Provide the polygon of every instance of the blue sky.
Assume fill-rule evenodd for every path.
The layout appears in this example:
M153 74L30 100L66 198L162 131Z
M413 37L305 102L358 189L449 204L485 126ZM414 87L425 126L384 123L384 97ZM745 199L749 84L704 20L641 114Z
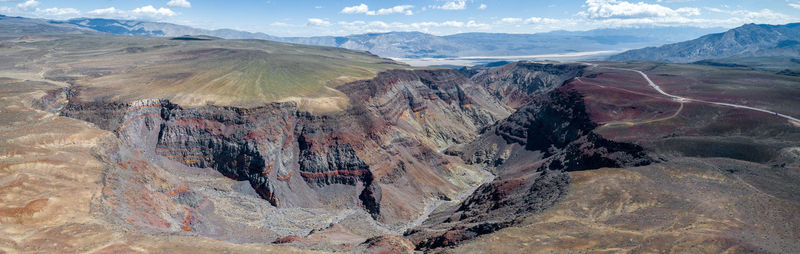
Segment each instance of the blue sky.
M343 35L370 32L407 31L419 31L441 35L465 32L486 32L531 33L558 30L586 30L598 28L665 26L734 27L747 23L781 24L800 21L800 0L752 0L733 1L711 0L644 0L640 1L606 0L559 1L555 0L399 0L395 1L307 0L247 0L235 1L199 0L0 0L0 14L53 19L66 19L80 17L93 17L135 19L168 22L209 29L228 28L281 36Z

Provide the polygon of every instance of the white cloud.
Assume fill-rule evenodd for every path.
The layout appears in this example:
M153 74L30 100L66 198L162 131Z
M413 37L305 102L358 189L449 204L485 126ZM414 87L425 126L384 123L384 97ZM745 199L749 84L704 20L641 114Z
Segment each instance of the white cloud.
M15 15L54 19L76 18L81 16L129 19L161 19L163 18L177 16L178 14L167 8L156 8L151 5L145 6L131 10L123 10L112 7L96 9L87 12L83 12L74 8L60 8L56 7L50 8L33 8L35 0L30 0L19 4L17 8L7 8L1 9L5 12L10 13Z
M464 22L456 21L446 21L439 24L440 26L457 27L462 27L464 26Z
M36 12L39 14L46 16L76 16L80 14L80 13L81 12L76 9L72 8L58 8L38 9L37 7Z
M34 7L39 5L39 2L35 0L27 0L27 1L17 4L17 7L22 9L26 9Z
M163 8L163 7L157 9L151 5L147 5L149 6L145 6L138 8L134 9L132 12L133 14L142 16L147 17L156 18L169 17L176 16L177 14L171 10L167 8Z
M560 21L556 19L537 17L529 17L531 18L524 19L524 20L520 18L503 18L499 21L495 23L498 24L517 24L521 23L526 24L554 24Z
M109 8L100 9L96 9L88 12L90 14L103 16L112 15L122 14L124 12L113 7L109 7Z
M739 10L730 12L730 14L739 19L746 20L742 23L787 23L792 21L797 19L784 14L775 12L771 10L767 9L763 9L760 11L755 11Z
M413 23L409 25L412 27L417 28L440 27L445 27L460 28L464 27L473 28L477 28L488 27L488 24L479 23L473 20L467 22L455 21L451 21L437 22L423 22Z
M411 5L399 5L390 8L380 9L377 11L377 15L386 15L396 13L404 13L407 15L413 15L413 11L409 10L415 7Z
M454 1L450 1L445 3L445 4L438 6L436 5L430 6L428 7L432 9L453 10L462 10L466 9L466 0L456 0Z
M468 28L472 28L485 29L491 27L487 24L481 23L479 23L473 20L471 20L467 22L466 27Z
M396 31L416 31L429 33L442 34L442 31L456 29L461 29L466 28L478 30L485 30L491 27L487 24L479 23L473 20L466 22L451 20L450 21L438 22L423 22L409 23L393 22L389 23L381 21L373 21L369 22L361 21L353 21L351 22L341 21L337 23L340 34L367 33L378 33Z
M794 7L792 8L800 9L800 1L796 0L792 0L792 1L787 0L789 6Z
M585 5L588 8L578 14L593 19L628 18L632 19L654 17L673 17L678 18L688 16L695 16L700 15L700 10L696 8L682 8L674 9L657 4L649 4L642 2L633 3L625 1L611 0L586 0Z
M292 25L282 22L274 22L270 24L270 26L279 27L287 27Z
M594 20L593 27L607 28L610 27L633 27L645 25L664 26L679 26L710 27L734 27L749 23L770 24L783 24L791 22L796 22L797 19L785 14L775 12L768 9L764 9L760 11L737 10L729 11L718 9L712 11L728 14L726 18L715 19L680 17L653 17L639 18Z
M167 4L167 6L174 7L189 8L191 7L191 3L189 1L185 0L170 0Z
M523 24L554 24L559 22L560 21L556 19L537 17L531 17L529 18L524 20Z
M148 5L132 10L123 10L112 7L105 8L92 10L86 13L93 17L115 18L126 19L153 19L157 20L169 17L177 16L178 14L171 10L167 8L156 8L152 6Z
M498 22L500 23L511 24L515 23L519 23L523 21L521 18L503 18Z
M398 13L403 13L406 15L413 15L413 11L411 10L415 7L411 5L400 5L388 8L383 8L376 11L369 9L368 5L362 3L362 4L357 5L343 8L339 13L346 14L362 14L374 16L375 15L386 15Z
M311 26L331 26L331 22L329 22L329 21L317 18L309 18L308 21L308 25Z
M340 13L345 14L366 14L370 12L368 7L367 5L362 3L362 4L354 6L348 7L343 8L340 12Z
M485 4L480 4L478 8L480 10L485 10L487 7L487 5Z
M715 18L709 18L700 15L701 11L697 8L671 8L656 4L649 4L642 2L635 3L617 0L585 0L585 10L578 13L578 15L587 19L582 21L584 29L619 27L664 26L724 27L735 27L747 23L778 24L796 22L796 18L767 9L759 11L739 10L732 10L707 7L703 10L724 15L727 17ZM725 9L730 7L723 5Z

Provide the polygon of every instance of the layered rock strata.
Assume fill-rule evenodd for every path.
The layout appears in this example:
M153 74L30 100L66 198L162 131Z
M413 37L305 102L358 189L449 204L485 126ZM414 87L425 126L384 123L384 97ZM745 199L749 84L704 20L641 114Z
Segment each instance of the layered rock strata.
M399 227L421 212L428 200L446 198L479 181L480 174L453 158L441 155L437 150L453 144L464 143L474 138L478 130L506 116L508 112L483 89L453 70L431 71L391 71L379 74L375 79L348 84L339 88L351 97L353 106L346 111L322 115L314 115L299 111L292 103L274 103L254 108L206 106L193 108L184 108L165 100L144 100L126 103L70 101L62 111L63 115L89 121L104 129L112 130L133 150L152 160L166 159L194 168L211 168L232 179L249 182L252 188L273 206L289 207L341 209L361 206L375 218L391 227Z

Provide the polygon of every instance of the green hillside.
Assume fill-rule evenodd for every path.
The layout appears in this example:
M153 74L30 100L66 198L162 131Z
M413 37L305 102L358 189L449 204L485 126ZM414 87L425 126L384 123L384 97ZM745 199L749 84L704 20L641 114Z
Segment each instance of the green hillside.
M207 39L199 40L114 36L76 35L53 38L40 37L6 43L0 52L7 59L18 59L25 64L6 65L4 72L38 74L44 79L69 81L83 88L81 98L101 98L107 100L129 100L149 98L166 98L185 106L195 106L207 104L242 106L255 106L268 102L283 100L334 99L340 102L346 100L334 87L348 81L371 78L378 72L385 70L410 67L368 53L337 48L309 46L257 40L233 40ZM23 54L30 57L15 58Z

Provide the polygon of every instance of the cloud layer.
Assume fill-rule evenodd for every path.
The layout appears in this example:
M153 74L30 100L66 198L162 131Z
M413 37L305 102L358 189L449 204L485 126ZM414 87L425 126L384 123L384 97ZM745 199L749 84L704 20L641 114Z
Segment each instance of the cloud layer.
M695 16L701 14L698 8L687 8L689 7L674 9L656 4L649 4L642 2L633 3L625 1L609 0L586 0L587 9L578 14L594 19L601 18L605 19L614 18L634 18L657 17L678 17Z
M342 14L363 14L372 16L379 15L387 15L391 14L402 13L406 15L413 15L413 11L411 9L415 7L412 5L398 5L393 7L387 8L383 8L376 11L370 9L367 4L361 4L357 5L343 8L340 12Z
M187 8L191 8L191 4L189 1L185 0L170 0L167 4L167 6L174 7Z
M434 5L428 7L432 9L451 10L465 10L466 8L466 0L457 0L453 1L450 1L445 3L441 5Z
M780 24L800 21L796 14L800 8L800 0L784 0L777 3L764 4L772 9L749 10L722 4L715 6L705 6L706 2L691 0L582 0L582 5L564 9L555 5L535 7L539 9L554 8L552 12L540 11L526 15L513 15L523 13L503 4L507 2L481 0L426 0L425 6L417 2L413 4L381 5L379 9L364 3L334 6L327 1L325 6L308 4L308 13L292 13L292 17L274 18L269 15L262 16L264 24L248 24L249 29L277 35L296 36L319 35L339 35L368 32L421 31L440 35L465 32L535 33L556 30L585 30L601 28L664 26L733 27L746 23ZM123 9L112 6L94 9L81 10L67 6L56 6L52 4L69 4L69 1L13 0L0 0L0 13L30 17L56 19L84 17L178 21L177 16L185 23L216 24L217 20L195 20L204 17L188 15L194 11L209 8L209 4L192 5L191 0L159 0L163 5L130 6ZM258 1L273 12L282 6L272 1ZM232 25L220 25L221 27L202 27L207 28L224 28ZM177 9L187 13L184 17Z

